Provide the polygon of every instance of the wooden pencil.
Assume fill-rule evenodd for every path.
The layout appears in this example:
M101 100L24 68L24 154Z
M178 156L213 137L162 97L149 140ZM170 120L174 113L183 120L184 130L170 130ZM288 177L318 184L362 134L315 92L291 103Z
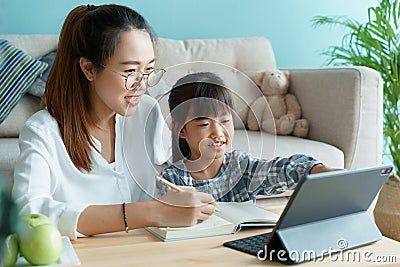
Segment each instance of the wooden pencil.
M161 182L163 184L177 191L178 192L182 192L185 190L181 188L169 181L159 176L156 176L156 180Z

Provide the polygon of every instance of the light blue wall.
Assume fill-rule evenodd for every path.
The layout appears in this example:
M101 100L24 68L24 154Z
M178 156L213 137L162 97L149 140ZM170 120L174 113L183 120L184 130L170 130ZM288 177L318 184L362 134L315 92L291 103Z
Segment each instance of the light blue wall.
M324 65L326 58L320 55L320 52L329 46L339 44L344 33L342 29L325 27L316 29L311 26L311 18L320 15L333 15L348 16L363 22L367 19L367 7L377 4L377 0L238 0L150 0L133 1L121 0L116 3L132 7L145 16L160 37L179 39L208 38L221 38L255 36L265 36L271 40L276 56L278 67L284 68L301 67L316 67ZM78 4L102 4L107 2L94 0L90 1L64 0L0 0L0 34L9 34L59 33L62 24L68 12Z

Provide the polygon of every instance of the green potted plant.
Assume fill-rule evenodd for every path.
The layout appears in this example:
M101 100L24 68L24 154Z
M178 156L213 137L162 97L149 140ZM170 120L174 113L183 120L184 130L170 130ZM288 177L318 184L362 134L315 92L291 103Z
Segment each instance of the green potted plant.
M385 184L380 193L374 212L376 223L383 234L400 241L400 181L399 177L400 167L400 106L399 102L400 92L400 9L399 0L381 0L378 5L368 8L368 21L363 24L353 19L345 17L338 17L320 16L312 18L313 26L330 25L336 25L341 26L348 30L348 33L344 35L341 46L332 46L322 53L329 57L328 64L339 65L346 65L365 66L374 69L379 72L383 80L384 96L384 119L383 117L384 127L383 131L384 135L385 151L387 150L390 158L394 167L394 172Z

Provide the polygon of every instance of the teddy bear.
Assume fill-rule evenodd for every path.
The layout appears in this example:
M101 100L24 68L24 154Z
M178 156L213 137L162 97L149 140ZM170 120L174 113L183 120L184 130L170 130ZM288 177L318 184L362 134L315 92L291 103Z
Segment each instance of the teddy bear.
M301 119L301 108L296 96L292 94L287 93L289 87L290 75L288 71L282 71L277 69L256 73L253 78L255 82L260 89L263 95L259 97L250 105L250 109L247 118L247 126L249 130L259 130L260 128L266 132L279 135L291 135L304 138L307 137L309 129L309 122L305 119Z

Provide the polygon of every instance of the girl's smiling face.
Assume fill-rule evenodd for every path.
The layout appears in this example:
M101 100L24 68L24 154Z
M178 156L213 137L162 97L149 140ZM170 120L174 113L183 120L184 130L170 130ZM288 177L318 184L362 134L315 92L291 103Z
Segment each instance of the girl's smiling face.
M190 149L191 153L190 160L207 159L206 160L223 158L223 156L227 149L232 143L234 132L234 127L231 113L214 118L206 117L198 117L187 122L180 132L178 137L185 139Z

